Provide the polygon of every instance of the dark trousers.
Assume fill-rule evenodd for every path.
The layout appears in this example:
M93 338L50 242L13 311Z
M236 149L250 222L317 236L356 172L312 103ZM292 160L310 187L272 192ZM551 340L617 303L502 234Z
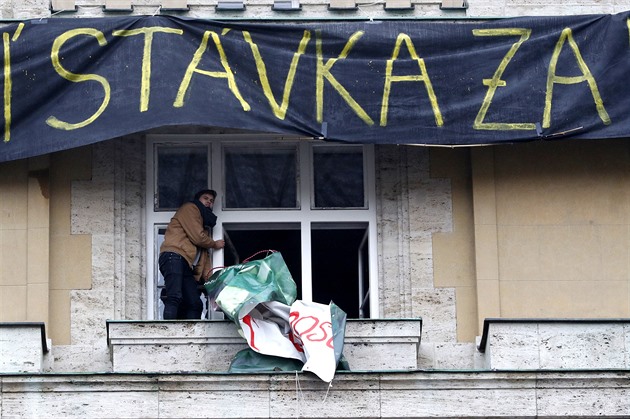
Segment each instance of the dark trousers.
M164 278L165 286L161 294L161 298L164 304L163 318L166 320L183 319L200 319L203 308L203 304L200 298L201 292L186 259L177 253L169 252L160 253L159 260L159 268Z

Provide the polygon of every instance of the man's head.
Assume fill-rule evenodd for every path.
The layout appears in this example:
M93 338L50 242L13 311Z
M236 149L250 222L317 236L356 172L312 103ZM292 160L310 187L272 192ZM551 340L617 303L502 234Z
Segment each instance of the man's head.
M199 201L206 207L212 209L214 204L215 199L217 194L216 191L210 189L206 189L200 191L195 194L194 199Z

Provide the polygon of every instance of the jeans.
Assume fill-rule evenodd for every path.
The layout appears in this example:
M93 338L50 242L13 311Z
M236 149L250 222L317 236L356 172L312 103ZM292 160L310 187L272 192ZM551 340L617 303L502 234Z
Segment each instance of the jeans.
M161 298L164 304L163 318L166 320L183 319L200 319L203 309L203 304L200 298L201 292L193 276L193 272L185 258L176 253L170 252L165 252L160 254L159 259L159 268L164 278L165 286L161 294Z

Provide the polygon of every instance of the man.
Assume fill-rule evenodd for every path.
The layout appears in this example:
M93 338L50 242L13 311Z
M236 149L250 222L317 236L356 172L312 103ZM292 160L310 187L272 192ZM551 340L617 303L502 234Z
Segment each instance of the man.
M216 195L214 190L206 189L196 193L192 201L184 203L177 211L167 226L164 241L160 247L159 268L164 278L165 286L161 294L161 298L164 303L163 319L167 320L178 319L200 319L203 308L203 304L200 299L201 291L199 286L211 275L211 260L207 249L220 249L224 247L224 240L213 240L209 231L216 223L216 217L212 211Z

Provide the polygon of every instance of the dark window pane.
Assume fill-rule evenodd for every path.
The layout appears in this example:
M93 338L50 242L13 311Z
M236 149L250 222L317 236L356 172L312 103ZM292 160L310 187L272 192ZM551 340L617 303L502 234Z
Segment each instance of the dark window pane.
M224 156L225 168L225 195L226 208L238 209L251 208L297 208L297 162L295 149L245 149L227 148Z
M317 147L313 148L313 168L315 208L365 208L363 161L362 147Z
M368 243L363 241L366 234L366 227L346 228L334 228L332 224L326 226L314 228L311 232L312 293L314 302L326 304L332 301L348 314L349 318L369 317L369 302L366 298L369 293L369 271L367 265ZM362 258L358 257L361 252Z
M208 187L208 164L207 147L203 146L193 147L165 147L158 147L157 155L157 197L155 211L175 210L183 203L192 199L196 192Z

